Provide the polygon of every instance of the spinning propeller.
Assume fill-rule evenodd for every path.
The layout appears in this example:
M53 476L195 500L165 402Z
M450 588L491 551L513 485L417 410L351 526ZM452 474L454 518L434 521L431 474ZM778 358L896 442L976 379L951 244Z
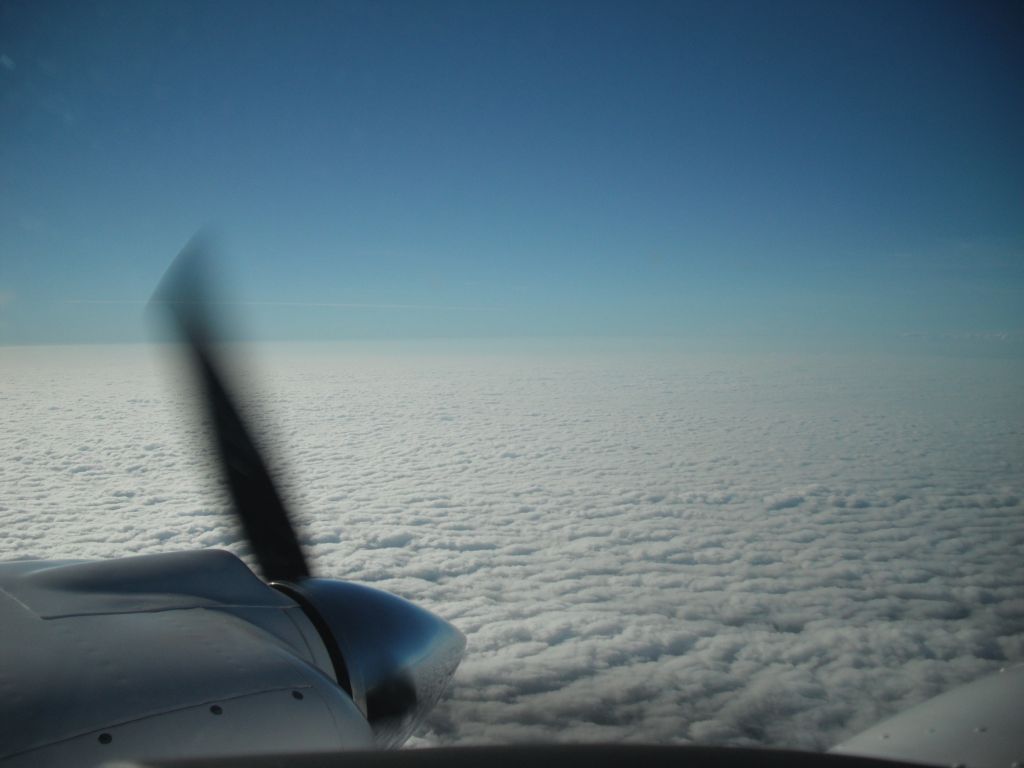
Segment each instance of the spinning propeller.
M200 385L220 468L230 492L232 505L265 581L298 602L315 626L331 656L335 681L350 694L369 722L380 745L401 744L434 705L457 668L465 646L465 636L443 619L409 602L385 592L349 582L312 576L295 524L275 486L265 462L226 385L216 347L217 335L202 271L207 249L200 235L189 241L166 273L151 302L165 309L184 345Z

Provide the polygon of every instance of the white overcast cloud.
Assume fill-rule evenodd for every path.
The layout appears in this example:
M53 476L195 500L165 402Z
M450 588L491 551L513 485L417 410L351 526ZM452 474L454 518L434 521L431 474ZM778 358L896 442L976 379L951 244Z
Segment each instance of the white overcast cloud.
M441 354L393 356L351 346L273 350L251 377L250 401L269 428L268 441L319 575L359 580L398 593L448 617L468 635L468 651L450 693L412 744L563 740L620 740L825 748L889 714L1024 656L1024 390L1021 364L1012 361L674 358L628 355ZM0 395L5 423L0 438L0 558L95 558L203 547L223 547L245 556L193 420L185 416L189 397L143 347L0 348Z

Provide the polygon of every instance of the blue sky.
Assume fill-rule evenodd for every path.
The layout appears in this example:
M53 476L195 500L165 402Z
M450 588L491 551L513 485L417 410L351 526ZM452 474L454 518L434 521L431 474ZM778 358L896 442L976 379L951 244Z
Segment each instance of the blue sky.
M132 341L146 338L142 307L171 258L200 226L213 224L222 237L224 292L259 337L303 339L609 335L754 340L798 339L834 346L955 337L1024 346L1024 63L1021 4L912 2L820 3L441 3L180 3L0 2L0 344Z

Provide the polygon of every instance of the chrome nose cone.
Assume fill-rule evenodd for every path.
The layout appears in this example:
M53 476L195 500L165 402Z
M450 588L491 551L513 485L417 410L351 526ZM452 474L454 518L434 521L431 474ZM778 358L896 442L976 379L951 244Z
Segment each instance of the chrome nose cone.
M464 635L445 620L403 599L383 591L344 581L310 578L300 582L275 585L298 600L307 610L315 613L321 633L327 629L332 637L324 637L325 643L333 642L346 668L338 677L346 673L354 700L366 716L380 746L393 746L404 742L436 703L449 683L462 657L466 642Z

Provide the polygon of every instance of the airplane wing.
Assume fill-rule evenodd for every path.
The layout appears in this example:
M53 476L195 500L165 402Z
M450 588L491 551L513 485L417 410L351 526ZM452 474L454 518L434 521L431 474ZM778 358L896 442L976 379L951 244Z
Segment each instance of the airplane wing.
M833 754L870 756L936 765L956 765L1001 768L1024 765L1024 664L1018 664L941 694L880 723L832 748Z

